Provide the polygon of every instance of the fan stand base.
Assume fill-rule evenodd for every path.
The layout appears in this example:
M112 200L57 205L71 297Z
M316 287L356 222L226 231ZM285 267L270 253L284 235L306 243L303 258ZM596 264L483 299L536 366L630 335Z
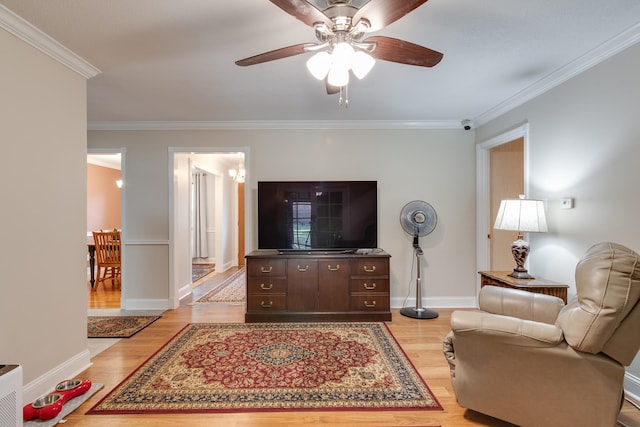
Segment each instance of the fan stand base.
M425 308L405 307L400 310L401 314L407 317L418 319L433 319L438 317L439 313L433 310Z

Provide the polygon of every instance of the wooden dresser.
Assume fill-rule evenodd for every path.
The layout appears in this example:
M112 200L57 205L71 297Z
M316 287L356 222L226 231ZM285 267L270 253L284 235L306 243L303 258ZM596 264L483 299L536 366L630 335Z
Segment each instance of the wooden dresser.
M538 277L534 279L518 279L508 276L511 271L480 271L481 282L481 286L491 285L501 287L523 290L536 293L540 293L555 296L562 299L566 305L567 302L567 293L568 285L557 283Z
M280 253L274 250L257 250L246 256L247 302L245 317L245 322L310 321L391 321L389 267L390 255L381 250L377 250L364 254L357 253L343 254L318 252L308 253Z

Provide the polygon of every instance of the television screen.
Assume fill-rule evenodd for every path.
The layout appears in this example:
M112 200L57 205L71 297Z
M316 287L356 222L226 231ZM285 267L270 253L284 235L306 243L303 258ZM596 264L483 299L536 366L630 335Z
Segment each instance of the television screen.
M302 251L319 250L352 250L377 247L377 181L301 181L299 182L258 182L258 249L298 250Z

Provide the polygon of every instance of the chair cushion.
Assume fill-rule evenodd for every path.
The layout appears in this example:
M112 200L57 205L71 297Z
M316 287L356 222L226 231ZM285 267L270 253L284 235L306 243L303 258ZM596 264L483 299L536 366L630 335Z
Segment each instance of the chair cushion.
M562 309L555 324L563 330L566 341L576 350L593 353L600 353L618 327L636 306L640 297L640 258L637 253L621 245L607 242L598 244L591 247L577 266L575 275L577 296L573 301Z

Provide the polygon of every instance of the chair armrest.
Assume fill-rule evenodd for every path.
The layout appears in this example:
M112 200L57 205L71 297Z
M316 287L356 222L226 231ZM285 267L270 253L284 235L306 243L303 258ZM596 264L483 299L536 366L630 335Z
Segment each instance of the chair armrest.
M477 311L454 311L451 316L451 325L454 336L481 335L487 339L494 337L496 341L504 344L533 347L545 347L558 345L564 338L562 330L554 325L512 317Z
M564 305L562 299L553 296L520 290L487 285L481 288L479 296L479 306L481 310L490 313L499 314L537 322L543 322L549 324L554 324L560 311Z

